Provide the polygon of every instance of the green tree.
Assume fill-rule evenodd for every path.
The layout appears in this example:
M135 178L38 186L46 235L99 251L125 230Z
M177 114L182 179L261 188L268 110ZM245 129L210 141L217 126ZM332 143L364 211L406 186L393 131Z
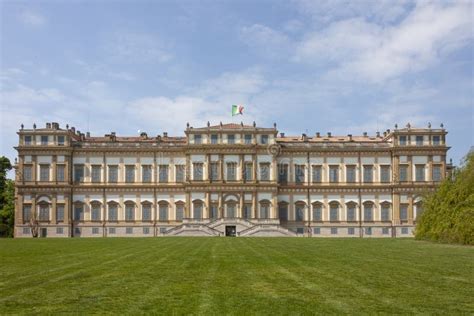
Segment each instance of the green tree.
M415 235L417 239L426 239L436 241L474 245L474 152L467 155L461 167L456 170L451 177L444 180L436 192L426 195L423 202L424 212L418 222L416 229Z
M13 236L14 218L14 181L7 179L7 172L13 168L8 158L3 156L4 157L0 157L0 236L3 237L7 236L12 237Z

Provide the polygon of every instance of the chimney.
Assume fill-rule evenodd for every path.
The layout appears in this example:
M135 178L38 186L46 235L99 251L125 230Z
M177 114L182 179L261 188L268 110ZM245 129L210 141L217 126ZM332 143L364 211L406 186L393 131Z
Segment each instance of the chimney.
M363 135L365 137L369 136L368 135L367 132L364 132Z
M285 133L283 132L281 132L280 135L281 138L285 137Z
M332 137L331 136L331 132L328 132L327 135L328 138Z
M320 136L320 132L316 132L316 137L319 138Z
M157 135L157 142L161 142L161 135Z
M90 132L87 132L86 135L87 138L90 138Z
M140 136L142 139L147 139L148 137L147 138L147 133L146 132L142 132L141 131Z
M75 127L72 126L70 130L73 131L71 132L75 134Z
M380 132L378 130L376 133L376 137L380 137Z
M308 141L307 136L304 132L302 135L302 139L304 142Z
M78 134L76 135L79 135L80 137L81 133L78 129L76 133Z
M49 129L51 128L51 123L46 123L46 128Z
M384 131L383 133L384 137L387 135L387 131Z
M349 140L349 141L353 141L352 136L352 134L348 134Z
M387 129L387 134L391 132L391 130L389 129Z
M163 137L166 137L164 138L168 137L168 133L167 132L163 132Z
M59 123L55 122L52 123L52 128L56 130L60 129L59 128Z

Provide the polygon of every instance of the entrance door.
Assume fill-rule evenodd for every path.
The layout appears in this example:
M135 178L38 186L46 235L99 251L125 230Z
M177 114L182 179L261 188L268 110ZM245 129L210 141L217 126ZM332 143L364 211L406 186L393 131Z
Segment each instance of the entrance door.
M47 228L41 228L40 231L40 237L43 237L41 238L47 237Z
M236 226L226 226L225 229L226 236L235 237L236 235Z

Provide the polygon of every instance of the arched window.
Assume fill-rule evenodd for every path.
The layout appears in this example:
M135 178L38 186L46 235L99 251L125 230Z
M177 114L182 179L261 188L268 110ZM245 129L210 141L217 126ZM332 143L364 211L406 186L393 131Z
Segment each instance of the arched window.
M347 202L347 221L356 221L356 210L357 204L353 202L349 202L348 204Z
M197 220L198 220L202 219L203 205L202 201L198 200L193 202L193 218Z
M374 207L373 202L365 202L364 205L364 221L373 221L373 209Z
M150 202L146 201L142 203L142 221L151 221L152 219L152 205Z
M166 202L159 202L158 206L159 216L159 221L167 221L168 219L168 214L169 210L168 203Z
M128 221L134 221L135 219L135 204L131 202L126 202L125 205L125 220Z
M295 202L295 220L298 221L303 221L304 219L304 214L305 204L301 202L297 202L296 204Z
M108 205L108 218L107 216L108 221L113 222L119 221L118 220L118 204L115 202L110 202Z
M385 202L381 204L381 221L390 221L390 217L391 210L390 203Z
M415 220L419 220L421 215L422 215L423 211L423 208L422 201L420 201L414 204L415 212Z
M252 218L252 204L248 203L246 203L245 205L244 203L243 216L245 219L249 219Z
M84 219L84 204L81 202L76 202L74 205L74 220L77 221L83 221Z
M339 203L335 202L331 202L329 205L330 209L330 221L339 221Z
M184 216L184 209L185 205L182 201L176 203L176 220L178 221L182 221Z
M229 218L235 218L236 216L236 203L232 201L226 204L226 217Z
M95 201L91 203L91 221L100 221L101 219L101 205L99 202Z
M270 202L266 200L260 202L260 215L259 213L261 219L265 219L269 218L270 212Z
M50 207L49 203L43 201L39 203L38 208L38 220L41 221L49 221L50 219Z
M322 205L320 202L316 202L312 204L312 220L315 221L322 221Z
M279 205L279 219L282 221L287 221L288 219L288 203L286 202L280 202Z

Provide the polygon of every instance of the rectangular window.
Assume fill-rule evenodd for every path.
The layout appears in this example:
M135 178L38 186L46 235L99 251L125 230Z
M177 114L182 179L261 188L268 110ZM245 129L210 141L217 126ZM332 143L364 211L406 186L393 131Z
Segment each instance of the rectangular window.
M108 221L116 221L118 220L118 216L117 205L115 204L111 205L109 205L108 210Z
M399 181L403 182L408 181L408 166L406 165L400 165L399 168Z
M408 234L408 228L406 227L402 227L401 229L401 233L405 235Z
M49 165L41 164L40 167L40 181L49 181L50 170L50 166Z
M202 208L203 208L202 204L198 203L193 205L193 218L198 220L202 218Z
M432 177L433 181L440 181L442 180L441 173L441 166L437 165L435 165L433 166Z
M126 227L126 234L133 234L133 227Z
M26 227L24 227L22 233L24 234L22 235L26 235L30 234L31 230L30 232L30 228Z
M423 146L423 136L416 136L416 146Z
M129 165L125 166L125 180L127 183L131 183L135 182L135 166L133 165Z
M252 144L252 135L250 134L245 134L244 139L245 144Z
M296 205L295 208L295 220L298 221L303 221L304 219L304 206L302 205Z
M380 167L380 181L383 183L389 183L390 181L390 166L386 165L384 165Z
M149 227L144 227L143 229L143 233L144 235L148 235L150 232L150 231Z
M337 205L330 205L330 221L338 221L339 219L338 213L339 209Z
M91 207L91 220L94 221L100 221L101 217L100 212L101 214L101 209L100 205L96 204L93 204Z
M127 204L129 205L125 205L125 220L128 221L134 221L135 219L135 209L134 205Z
M280 204L278 210L279 208L279 219L282 221L287 221L288 219L288 204L284 203L282 204Z
M253 179L253 167L252 169L253 164L251 163L245 163L244 168L245 168L244 172L244 176L246 181L252 181Z
M355 183L356 181L356 170L355 166L346 166L346 182L351 183Z
M338 229L333 227L331 229L331 234L333 235L337 235L338 233Z
M425 181L425 165L415 165L415 173L416 181Z
M404 221L408 220L408 206L406 205L400 205L400 220L404 220Z
M348 228L348 235L354 235L355 233L355 229L353 227L349 227L351 228Z
M113 183L117 183L118 181L118 166L114 165L110 165L109 167L108 165L108 182Z
M337 183L339 179L339 173L338 175L339 167L340 166L330 166L329 169L329 178L330 182L335 183Z
M210 218L213 219L217 219L218 215L218 206L216 205L211 205L210 210Z
M201 144L202 142L202 135L194 135L194 144Z
M235 135L233 134L229 134L227 137L227 143L230 144L235 144Z
M320 228L318 227L314 228L313 227L313 232L315 235L319 235L320 233Z
M101 182L101 166L99 165L92 165L91 174L91 179L93 183L97 183Z
M261 204L260 207L260 218L268 218L269 214L269 205L267 204Z
M176 182L180 183L184 182L185 178L185 165L177 165L175 166L176 176Z
M440 144L440 137L439 135L435 135L435 137L434 135L432 139L433 145L434 146L439 146Z
M383 227L382 230L382 234L384 235L388 235L389 233L389 228L385 227Z
M261 163L259 164L260 170L260 180L263 181L270 181L270 163Z
M150 183L152 180L152 166L150 165L142 165L142 182L145 183Z
M406 146L407 144L407 136L399 136L399 145L402 146Z
M79 165L74 165L74 181L76 182L80 182L84 181L84 165L78 164Z
M389 221L390 219L390 207L387 205L382 205L381 208L381 220L384 221Z
M261 135L261 144L264 145L268 144L268 135Z
M373 221L373 209L372 205L364 205L364 221Z
M93 227L92 230L92 234L94 235L98 235L99 233L99 228L97 227Z
M313 205L313 221L322 221L322 209L321 205Z
M251 219L252 217L252 205L250 204L244 204L243 217L246 219Z
M176 205L176 220L178 221L182 221L184 216L184 206L183 204L180 204Z
M42 221L48 221L49 219L49 207L46 203L45 205L40 205L39 208L39 220Z
M356 221L356 207L353 205L351 205L347 207L347 221Z
M278 167L278 179L279 183L287 183L288 181L288 164L279 164Z
M210 165L210 176L211 180L215 181L219 179L219 163L217 162L212 162Z
M159 205L159 220L162 221L167 221L168 219L168 206L165 204L161 204L163 205Z
M304 228L303 227L299 227L297 228L296 229L296 233L300 235L304 234Z
M151 204L143 204L142 207L142 221L151 221L152 217L151 216Z
M211 144L218 144L218 135L216 134L212 134L211 137Z
M111 227L107 230L109 230L109 234L116 234L116 228Z
M76 227L74 230L74 233L76 236L80 236L81 234L81 228Z
M30 136L25 136L24 139L24 144L27 145L31 145L32 143L32 137Z
M365 165L364 167L363 165L363 170L364 174L363 179L364 179L364 183L369 183L373 182L373 166L369 165Z
M56 168L56 179L58 182L62 182L65 181L65 166L63 165L57 165Z
M159 182L162 183L167 183L169 178L169 166L167 165L160 165L159 168Z
M32 166L30 165L25 165L23 168L23 180L26 181L32 181Z
M167 230L167 227L160 227L159 230L160 234L165 234Z
M58 141L58 145L63 146L64 146L65 142L65 137L63 136L58 136L57 141Z
M48 145L48 136L41 136L41 145Z
M365 234L368 235L372 235L372 228L370 227L366 227L365 230Z
M57 229L56 227L56 233L57 235L61 235L64 234L64 229L62 227L58 227Z
M235 181L236 179L236 172L237 164L233 162L231 162L226 164L227 170L226 179L229 181Z
M75 205L74 210L74 220L77 221L83 221L84 219L84 208L82 204L78 205Z
M24 205L23 208L23 221L26 222L30 220L31 218L31 205Z
M64 220L64 212L65 208L64 205L57 205L56 208L56 218L57 222L63 222Z
M203 179L203 163L193 163L193 180L198 181L204 180Z
M295 165L295 183L297 184L301 184L305 182L305 165Z

